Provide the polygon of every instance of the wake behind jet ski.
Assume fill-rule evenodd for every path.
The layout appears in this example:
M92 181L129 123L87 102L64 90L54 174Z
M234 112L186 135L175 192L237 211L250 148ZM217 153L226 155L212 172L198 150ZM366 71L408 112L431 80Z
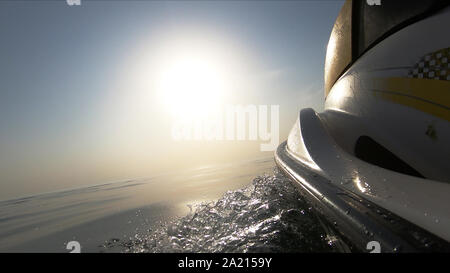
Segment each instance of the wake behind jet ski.
M325 64L325 105L323 113L317 113L312 109L301 110L287 140L279 146L275 154L275 162L293 181L317 210L324 220L348 242L352 251L367 251L368 242L378 242L382 252L450 252L450 34L448 28L450 24L450 7L447 0L417 1L383 0L380 5L370 5L364 0L347 0L343 6L333 28L327 49Z

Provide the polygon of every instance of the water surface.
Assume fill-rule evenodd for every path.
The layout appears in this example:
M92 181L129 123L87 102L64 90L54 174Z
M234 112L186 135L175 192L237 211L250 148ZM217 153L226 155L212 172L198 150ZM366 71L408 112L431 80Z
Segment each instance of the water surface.
M272 158L261 159L218 166L208 166L188 171L170 173L153 177L110 183L88 187L38 195L0 202L0 252L67 252L66 243L74 240L80 242L83 252L321 252L336 251L337 238L329 234L311 209L288 179L276 168Z

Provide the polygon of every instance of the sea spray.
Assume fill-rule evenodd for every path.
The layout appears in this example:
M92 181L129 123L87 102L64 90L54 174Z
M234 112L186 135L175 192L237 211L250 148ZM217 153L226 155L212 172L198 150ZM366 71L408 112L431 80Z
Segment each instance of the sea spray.
M150 252L154 253L165 252L223 252L234 253L257 252L330 252L335 251L334 243L330 243L328 236L312 210L304 200L290 180L281 173L276 167L271 175L266 174L255 178L250 185L241 189L227 192L218 201L202 203L193 207L189 214L172 222L166 223L144 235L137 235L127 241L108 241L102 247L104 251L115 249L124 252Z

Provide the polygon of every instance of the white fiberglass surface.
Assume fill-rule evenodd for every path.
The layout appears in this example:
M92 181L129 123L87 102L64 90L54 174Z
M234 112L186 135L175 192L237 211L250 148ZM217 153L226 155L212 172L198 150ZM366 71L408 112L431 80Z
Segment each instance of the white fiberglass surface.
M370 164L360 160L341 149L327 132L316 113L311 109L304 109L300 115L300 124L302 139L305 146L314 163L322 170L332 183L351 191L363 197L413 223L445 239L450 241L450 233L447 227L450 225L450 218L448 212L450 208L450 202L448 198L450 194L450 188L449 184L414 177L393 172Z

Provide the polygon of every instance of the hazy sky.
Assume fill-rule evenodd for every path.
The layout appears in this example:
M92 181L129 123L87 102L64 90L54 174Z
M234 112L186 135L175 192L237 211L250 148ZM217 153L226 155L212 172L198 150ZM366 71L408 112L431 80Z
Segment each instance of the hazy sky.
M309 106L321 111L323 100L323 68L326 47L333 23L344 1L249 1L210 2L170 1L82 1L82 6L68 6L64 1L0 1L0 199L106 182L147 176L176 169L268 156L273 152L259 152L259 141L186 141L176 142L170 137L174 116L158 88L162 73L184 56L207 60L221 80L207 74L210 86L221 88L225 96L219 98L222 104L280 105L280 141L284 141L300 109ZM183 85L182 75L169 73L170 81ZM201 103L208 103L208 99L197 99Z

